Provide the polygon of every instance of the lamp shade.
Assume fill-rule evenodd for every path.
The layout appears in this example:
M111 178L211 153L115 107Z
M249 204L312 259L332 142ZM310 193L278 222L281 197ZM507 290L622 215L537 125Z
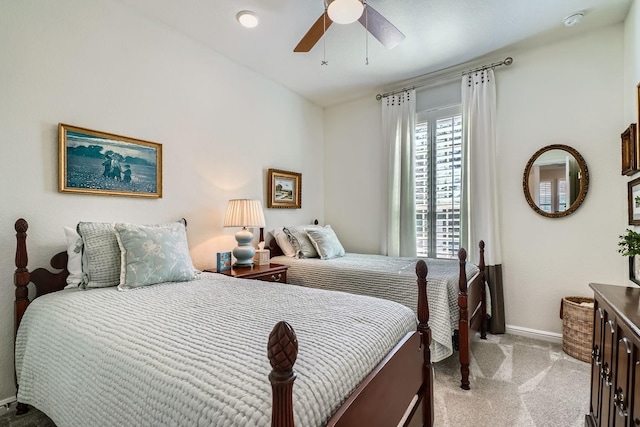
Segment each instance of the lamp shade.
M265 227L265 220L261 202L259 200L241 199L234 199L229 201L224 221L224 227Z
M361 0L332 0L328 6L327 13L332 21L338 24L349 24L358 20L362 16L364 6Z

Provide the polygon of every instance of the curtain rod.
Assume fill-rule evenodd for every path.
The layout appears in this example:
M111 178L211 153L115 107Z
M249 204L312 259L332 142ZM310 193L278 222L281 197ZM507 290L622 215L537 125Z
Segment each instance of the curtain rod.
M495 68L503 65L510 66L513 62L513 57L508 57L501 61L462 72L454 73L438 77L432 80L419 85L415 85L411 87L375 95L377 100L409 90L415 89L437 82L441 81L450 80L457 77L461 77L467 74L485 70L491 68Z

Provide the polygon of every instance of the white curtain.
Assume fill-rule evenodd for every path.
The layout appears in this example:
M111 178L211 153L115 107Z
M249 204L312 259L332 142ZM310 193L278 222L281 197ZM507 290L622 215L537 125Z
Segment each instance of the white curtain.
M492 303L490 329L493 333L504 332L504 318L501 264L501 247L496 158L496 84L493 69L466 74L462 80L463 153L462 186L462 214L461 246L466 248L471 260L477 262L478 244L481 239L486 243L485 260L487 267L487 278L490 287Z
M388 155L387 226L385 253L390 256L416 256L416 231L414 165L414 141L416 98L414 89L386 97L382 102L382 116L383 136Z

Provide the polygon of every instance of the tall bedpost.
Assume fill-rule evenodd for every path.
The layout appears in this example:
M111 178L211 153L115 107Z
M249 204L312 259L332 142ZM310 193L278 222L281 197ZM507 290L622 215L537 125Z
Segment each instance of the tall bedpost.
M423 426L428 427L433 426L434 420L434 415L433 410L434 406L433 381L433 372L431 360L430 347L432 337L432 333L428 323L430 315L429 311L427 293L427 280L428 268L424 260L419 260L416 265L416 270L418 289L418 331L421 335L423 350L423 369L422 367L423 383L425 386L423 400L422 404L423 408Z
M458 303L460 311L460 315L458 328L459 332L459 349L461 369L461 388L465 390L470 390L469 373L470 356L469 341L469 327L468 302L467 287L466 264L467 253L465 249L461 248L458 252L459 264L460 269L459 278L459 288Z
M298 344L296 334L292 328L287 322L281 321L275 325L269 337L268 346L268 356L270 363L273 368L269 376L269 380L272 386L272 418L271 427L294 427L293 406L293 384L296 378L296 374L293 370L293 366L297 358L298 350Z
M30 274L26 267L28 263L28 258L26 246L26 240L28 225L26 220L21 218L16 221L15 225L17 244L15 258L16 269L14 274L15 296L15 310L14 339L20 323L29 303L27 286L30 281Z
M30 274L27 268L28 260L26 245L26 240L28 225L26 220L21 218L16 221L15 226L17 243L16 250L15 261L16 269L14 274L15 296L14 310L15 314L14 323L14 347L18 328L22 318L29 304L28 293L28 285L30 281ZM22 415L28 411L28 406L22 403L18 402L16 409L16 415ZM18 387L17 376L13 376L16 383L16 390Z
M481 298L482 302L481 307L481 325L480 329L481 335L481 339L487 339L487 327L486 288L485 263L484 255L485 247L485 242L482 240L480 240L479 245L479 262L478 267L480 272L479 273L481 276Z

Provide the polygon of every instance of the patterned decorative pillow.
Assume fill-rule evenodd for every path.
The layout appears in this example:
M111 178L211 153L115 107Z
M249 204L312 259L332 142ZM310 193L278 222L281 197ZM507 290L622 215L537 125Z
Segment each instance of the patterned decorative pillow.
M187 241L185 222L183 220L178 222L154 225L116 224L115 228L117 240L121 250L121 263L120 282L117 289L124 290L154 284L166 282L187 281L195 279L198 272L192 264Z
M67 245L67 256L68 254L67 270L69 274L66 279L67 285L65 288L72 288L80 286L83 278L82 269L82 256L83 244L82 239L75 229L68 227L64 227L64 229Z
M82 261L82 265L83 277L81 285L82 288L95 288L115 286L119 284L120 270L120 249L116 237L113 223L80 222L77 226L77 230L82 239L84 247Z
M296 251L290 241L288 235L284 231L282 227L272 230L272 234L274 237L278 245L282 251L285 256L290 257L296 257Z
M345 251L333 229L328 225L323 228L307 228L305 230L309 238L321 259L329 259L345 256Z
M293 226L283 228L284 233L287 235L289 241L293 247L296 253L296 257L301 258L317 258L318 254L310 240L305 230L305 227L314 228L309 226Z

